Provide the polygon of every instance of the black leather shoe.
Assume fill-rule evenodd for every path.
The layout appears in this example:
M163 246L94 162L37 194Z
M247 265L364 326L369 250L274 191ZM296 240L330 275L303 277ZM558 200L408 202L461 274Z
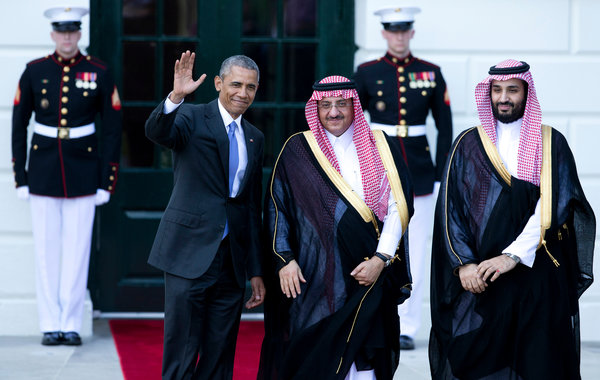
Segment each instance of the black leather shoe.
M60 345L62 342L62 338L60 332L45 332L44 334L43 332L43 337L41 343L43 345L49 346Z
M63 335L62 344L67 345L74 346L78 346L82 344L81 338L77 332L64 332Z
M414 340L410 337L405 335L401 335L399 339L400 345L400 349L403 350L414 350L415 348Z

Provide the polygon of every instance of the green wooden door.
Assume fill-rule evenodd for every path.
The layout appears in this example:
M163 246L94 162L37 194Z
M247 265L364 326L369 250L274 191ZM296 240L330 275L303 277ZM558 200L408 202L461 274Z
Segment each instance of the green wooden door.
M123 147L117 189L110 203L98 209L92 253L89 284L95 309L105 312L136 311L163 311L163 274L146 263L159 221L169 198L172 186L171 153L154 145L144 135L144 123L151 111L172 89L173 64L184 50L196 51L195 77L205 73L209 76L204 84L185 101L199 103L207 102L217 97L212 78L217 74L222 60L234 54L246 54L256 61L261 71L259 89L254 103L244 117L264 132L266 138L264 178L265 184L275 159L285 140L294 132L307 129L303 107L312 92L311 87L314 81L330 74L351 75L353 67L354 39L354 0L281 0L91 0L91 45L88 50L108 63L115 75L123 106Z

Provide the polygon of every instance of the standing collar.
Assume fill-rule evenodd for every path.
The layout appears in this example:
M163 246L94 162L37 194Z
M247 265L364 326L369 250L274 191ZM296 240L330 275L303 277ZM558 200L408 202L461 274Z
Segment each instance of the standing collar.
M353 122L344 133L338 137L334 135L328 131L324 128L323 129L329 140L332 146L335 147L335 145L340 144L345 150L353 142L354 128L354 122Z
M394 56L388 51L387 51L384 57L385 59L394 64L398 66L405 66L411 63L414 59L414 58L411 52L405 57L403 58L398 58Z
M503 123L497 120L497 126L496 128L498 139L500 139L504 136L511 136L511 139L514 135L516 137L515 140L518 140L523 120L523 118L522 118L510 123Z
M497 128L500 129L515 129L519 130L522 124L523 119L522 117L517 120L513 122L509 123L503 123L499 121L497 121Z
M52 55L54 60L60 64L63 65L71 65L77 62L83 58L83 56L79 50L78 50L75 56L71 58L68 59L63 57L56 51Z

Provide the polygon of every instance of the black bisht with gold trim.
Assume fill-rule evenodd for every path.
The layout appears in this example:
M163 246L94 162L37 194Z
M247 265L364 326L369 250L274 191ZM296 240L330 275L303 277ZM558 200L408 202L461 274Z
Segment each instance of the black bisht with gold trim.
M265 280L269 295L265 302L265 337L262 347L258 379L344 379L354 361L359 369L374 369L378 379L392 379L399 357L399 322L396 306L409 297L411 280L408 259L408 244L406 231L400 243L393 263L383 271L377 281L370 287L360 285L349 273L361 262L373 256L376 250L382 223L364 203L356 202L352 190L326 159L309 131L291 137L285 145L275 166L265 201L265 252L269 252L265 272ZM413 212L413 190L402 155L393 142L381 134L382 139L392 152L388 155L398 172L400 187L406 202L403 211L407 222ZM277 271L293 259L297 261L307 282L301 285L302 293L295 299L288 299L282 294ZM401 198L394 192L394 200Z
M497 151L481 127L468 130L459 136L451 149L436 208L433 240L431 286L431 307L432 329L429 348L432 379L579 379L579 319L578 298L592 283L592 263L595 234L595 216L584 194L577 175L574 159L565 138L556 130L543 125L543 159L540 186L512 177L504 167ZM521 265L502 275L478 295L464 290L456 273L458 266L482 261L497 256L520 234L539 201L541 206L540 242L532 268Z

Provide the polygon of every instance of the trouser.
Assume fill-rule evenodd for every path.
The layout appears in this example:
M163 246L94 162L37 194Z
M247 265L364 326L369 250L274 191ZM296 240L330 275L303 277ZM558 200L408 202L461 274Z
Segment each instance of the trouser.
M231 252L227 237L225 238L207 272L198 279L188 279L165 273L165 326L162 376L164 380L198 379L227 380L232 379L236 343L243 302L244 288L237 283L231 259Z
M71 331L80 332L82 323L90 253L92 232L95 209L95 196L88 196L73 198L56 198L31 194L30 199L36 263L36 288L40 330L44 332L59 331L67 332Z
M414 338L421 324L421 316L422 300L425 272L427 265L427 250L430 236L432 232L433 210L435 199L434 194L422 196L416 196L414 199L414 213L409 224L409 257L412 280L412 289L411 296L402 304L398 306L398 311L400 318L400 326L401 335L405 335Z

